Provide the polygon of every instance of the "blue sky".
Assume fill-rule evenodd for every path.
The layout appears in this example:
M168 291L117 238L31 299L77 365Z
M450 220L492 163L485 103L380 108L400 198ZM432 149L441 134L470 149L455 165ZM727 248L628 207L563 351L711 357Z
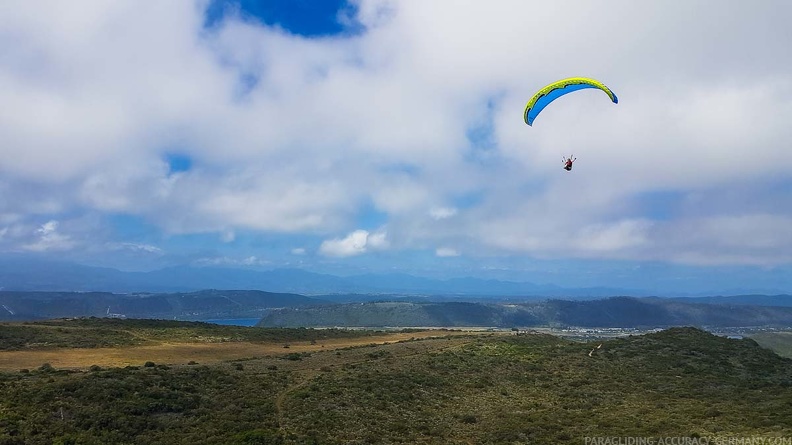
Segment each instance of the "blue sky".
M772 0L757 5L709 0L680 3L615 0L594 4L528 1L474 2L387 0L178 1L146 3L122 0L110 3L88 1L66 7L57 2L11 2L0 8L0 101L0 254L62 259L129 270L146 270L182 264L263 268L295 267L344 275L372 272L405 272L434 277L474 276L573 286L614 286L671 292L743 289L792 292L792 136L787 128L792 114L792 63L785 56L792 41L783 19L792 13L789 2ZM581 90L554 101L530 128L522 122L522 111L530 95L549 82L574 75L600 79L620 97L616 106L597 90ZM562 155L578 156L573 172L561 170Z

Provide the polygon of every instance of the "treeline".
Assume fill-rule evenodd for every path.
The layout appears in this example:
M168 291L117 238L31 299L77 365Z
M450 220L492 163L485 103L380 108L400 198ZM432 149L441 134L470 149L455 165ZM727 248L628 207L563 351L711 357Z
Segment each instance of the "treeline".
M446 303L378 302L323 306L296 309L284 308L271 310L261 319L260 326L436 326L459 327L463 326L522 327L556 326L603 327L661 327L690 325L715 327L736 326L792 326L792 307L779 307L690 303L660 298L613 297L608 299L584 301L552 300L535 302L500 304L450 302Z

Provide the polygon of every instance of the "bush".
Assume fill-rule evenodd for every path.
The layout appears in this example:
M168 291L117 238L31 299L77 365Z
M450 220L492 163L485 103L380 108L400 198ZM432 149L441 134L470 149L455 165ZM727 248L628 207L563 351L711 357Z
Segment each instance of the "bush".
M460 420L462 423L469 424L474 424L478 421L476 416L471 414L467 414L462 416L461 416Z

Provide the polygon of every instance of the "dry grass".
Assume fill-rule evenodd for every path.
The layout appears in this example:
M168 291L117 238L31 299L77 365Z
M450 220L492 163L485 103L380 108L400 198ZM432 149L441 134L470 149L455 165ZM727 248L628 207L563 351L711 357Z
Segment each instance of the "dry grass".
M382 344L407 340L466 335L476 334L474 332L428 330L417 332L400 332L356 338L327 339L312 345L310 341L288 342L289 348L284 348L285 342L223 342L217 343L167 342L151 345L104 348L64 348L41 350L0 351L0 371L16 371L22 369L35 369L47 362L57 369L84 369L94 365L105 367L121 367L131 365L139 366L150 360L158 364L186 364L191 361L203 364L215 363L230 360L294 353L313 352L373 344Z

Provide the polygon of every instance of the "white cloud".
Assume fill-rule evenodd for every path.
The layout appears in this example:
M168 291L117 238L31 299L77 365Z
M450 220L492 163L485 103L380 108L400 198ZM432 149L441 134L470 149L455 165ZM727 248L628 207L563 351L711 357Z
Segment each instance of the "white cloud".
M445 207L433 207L429 213L433 219L438 220L449 218L457 214L457 209L453 208Z
M600 224L583 227L578 233L574 240L572 245L568 245L568 247L584 251L606 252L623 251L627 249L633 249L641 247L648 242L646 234L647 229L651 227L651 222L640 220L624 220L611 224Z
M220 237L221 241L227 243L233 242L235 239L235 232L231 230L226 230L221 232Z
M320 253L329 256L346 257L361 254L365 252L369 233L365 230L356 230L344 238L337 238L323 241L320 247Z
M216 257L212 257L200 258L193 261L193 264L199 266L266 266L271 265L271 261L259 258L255 256L239 257L220 256Z
M379 232L369 233L366 244L368 248L375 250L382 250L386 249L390 247L390 243L387 237L387 233L383 231L377 231Z
M783 57L791 43L785 18L792 15L792 3L774 0L754 4L708 0L687 3L611 1L607 5L513 0L494 3L361 0L357 18L368 30L359 36L305 39L233 15L211 30L203 29L205 1L141 2L88 0L66 7L55 1L9 1L0 6L0 102L0 194L16 198L0 202L3 247L42 251L73 249L96 241L76 227L31 229L32 221L59 220L76 213L134 215L168 234L219 233L219 242L231 243L238 231L323 236L352 231L362 206L371 205L387 217L388 234L361 230L322 243L321 254L342 257L378 250L452 245L469 254L632 259L705 263L773 264L790 262L788 233L778 225L790 219L792 87L792 62ZM523 125L521 113L527 99L545 83L576 74L601 79L620 95L616 106L592 89L552 103L531 128ZM175 146L192 160L192 170L171 176L162 157ZM679 193L674 212L657 218L659 205L646 195L668 191ZM573 152L579 157L572 173L561 171L560 157ZM476 128L492 128L485 147L470 138ZM697 209L683 201L697 193L705 198ZM459 203L475 195L464 211L436 203ZM247 93L240 80L245 75L258 79Z
M792 216L781 216L769 214L745 214L736 216L729 215L697 217L669 222L658 228L655 238L664 242L656 242L657 258L673 258L674 261L686 264L703 265L741 264L765 266L792 262Z
M435 252L436 256L441 257L455 257L460 256L460 254L456 249L445 247L439 247L441 248L437 248Z
M372 250L383 250L389 248L389 243L385 232L379 232L371 233L365 230L356 230L348 235L344 238L337 238L323 241L320 247L319 253L327 256L344 257L359 255Z
M305 255L306 253L306 249L304 248L294 248L290 250L293 255Z
M35 232L34 241L21 246L26 250L35 252L54 251L61 251L68 250L74 247L76 243L72 240L70 236L62 234L58 232L58 221L52 220L41 225Z
M123 242L119 243L111 242L112 243L107 243L107 247L111 250L127 250L133 252L146 253L159 255L164 254L164 251L159 247L148 244L127 242Z

